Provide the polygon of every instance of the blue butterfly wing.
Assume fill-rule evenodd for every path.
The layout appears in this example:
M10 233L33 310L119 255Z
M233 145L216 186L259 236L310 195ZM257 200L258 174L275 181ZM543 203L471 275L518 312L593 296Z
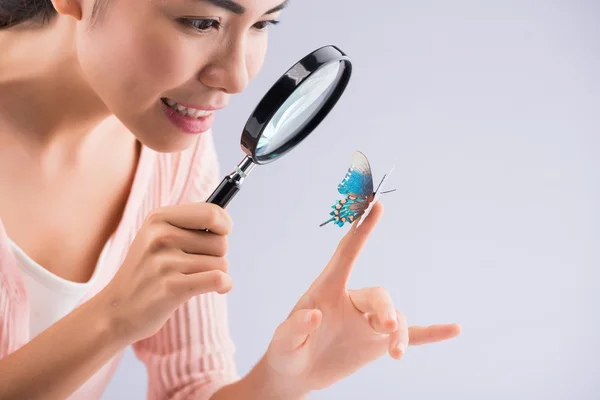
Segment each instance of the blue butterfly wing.
M332 206L333 210L330 214L332 218L320 225L322 226L330 222L334 222L338 226L343 226L346 222L351 223L362 215L369 204L370 199L373 194L373 182L371 169L367 158L361 151L357 151L353 154L351 165L346 175L342 181L338 186L338 192L345 197Z
M338 186L339 193L346 196L349 194L354 194L354 195L367 198L373 194L373 181L371 168L367 158L361 151L355 151L353 154L350 168L348 170L346 175L342 181Z
M352 223L363 214L369 203L367 197L355 197L351 195L339 201L330 208L334 208L329 214L333 217L327 222L332 222L341 227L347 222Z

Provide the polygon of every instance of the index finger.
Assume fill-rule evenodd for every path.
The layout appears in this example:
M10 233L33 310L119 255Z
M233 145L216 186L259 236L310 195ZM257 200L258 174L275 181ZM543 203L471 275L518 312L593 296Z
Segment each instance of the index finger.
M355 262L371 234L383 213L383 206L378 200L373 206L371 211L359 227L357 225L361 219L357 219L340 242L331 260L323 272L324 277L340 280L345 283L347 282L351 271Z
M343 238L337 248L334 256L345 264L355 262L383 213L383 205L378 200L373 206L371 211L363 221L359 227L358 225L362 219L362 217L357 219Z
M218 235L226 235L231 231L232 221L227 212L219 206L211 203L188 203L179 205L165 207L159 210L155 217L160 219L178 228L194 230L206 230Z

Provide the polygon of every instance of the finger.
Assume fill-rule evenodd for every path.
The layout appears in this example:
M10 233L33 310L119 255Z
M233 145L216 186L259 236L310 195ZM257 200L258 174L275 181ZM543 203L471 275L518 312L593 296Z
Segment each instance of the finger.
M383 204L378 201L373 205L372 210L364 220L360 227L356 227L359 221L360 220L355 221L353 225L344 236L339 245L335 254L334 255L347 262L354 262L358 257L360 253L381 217L383 213Z
M155 257L157 258L156 264L160 273L168 275L174 272L187 275L194 274L216 270L227 273L229 268L228 260L224 257L218 257L206 255L188 254L175 249Z
M198 295L212 292L216 292L220 294L224 294L230 291L233 286L233 281L230 275L220 270L209 270L211 271L197 273L188 275L176 274L171 276L167 279L167 283L168 290L175 294L189 298Z
M378 221L381 216L383 212L383 204L378 200L374 202L368 215L363 214L361 217L354 222L350 233L353 232L354 234L359 233L363 230L372 230ZM366 228L361 228L366 222L373 226ZM371 217L371 215L375 211L378 215L375 217ZM361 225L361 220L363 221Z
M425 327L421 326L411 326L409 329L410 345L419 345L443 341L459 336L461 332L461 326L458 324L440 324L438 325L433 325Z
M315 331L319 327L322 320L322 313L317 309L301 309L296 311L276 328L271 345L279 351L285 352L289 352L297 349L303 345L307 339L309 335Z
M226 235L231 231L232 223L231 219L225 210L217 205L210 203L189 203L173 206L163 207L153 212L148 219L151 221L166 222L179 228L195 230L202 230L207 229L211 232L220 235Z
M372 210L358 229L355 226L359 220L356 221L340 242L331 260L326 267L322 274L323 279L331 279L345 284L348 280L350 273L355 262L382 215L383 211L383 206L380 202L376 202L373 206Z
M381 333L388 333L394 331L397 327L397 312L393 304L393 301L388 291L380 287L367 288L355 290L351 290L348 292L350 300L359 312L367 314L373 314L373 318L370 321L374 329Z
M405 352L410 340L409 335L408 324L405 315L398 311L397 310L396 315L398 327L395 331L390 334L389 343L389 352L390 356L398 360L400 360Z
M158 245L167 248L176 248L188 254L201 254L210 256L223 257L227 254L228 244L227 236L215 234L211 232L183 229L174 226L169 224L166 224L163 232L159 233L162 237L158 238Z

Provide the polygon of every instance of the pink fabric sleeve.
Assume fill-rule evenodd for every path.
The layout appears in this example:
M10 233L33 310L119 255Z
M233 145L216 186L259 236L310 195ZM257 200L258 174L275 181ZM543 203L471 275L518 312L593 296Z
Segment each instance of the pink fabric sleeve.
M238 379L234 358L235 348L229 332L226 294L208 293L193 298L178 309L157 334L133 345L134 353L146 365L148 372L148 400L175 400L186 399L203 400L208 399L221 387ZM220 181L219 169L212 137L209 133L201 139L192 153L174 157L178 177L173 181L175 203L204 201Z

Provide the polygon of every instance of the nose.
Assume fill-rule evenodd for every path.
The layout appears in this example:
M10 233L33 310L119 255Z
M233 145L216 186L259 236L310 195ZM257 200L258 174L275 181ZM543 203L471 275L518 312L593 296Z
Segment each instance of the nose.
M249 82L249 77L244 40L239 40L228 46L221 46L212 59L200 72L200 80L204 85L221 90L229 94L236 94L242 92L247 86Z

